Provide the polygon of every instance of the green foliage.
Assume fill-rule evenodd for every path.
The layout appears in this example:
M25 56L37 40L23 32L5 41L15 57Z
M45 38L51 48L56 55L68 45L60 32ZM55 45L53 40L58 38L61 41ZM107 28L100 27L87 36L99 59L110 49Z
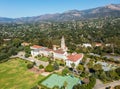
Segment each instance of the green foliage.
M30 54L31 54L31 50L29 46L25 46L24 49L25 53Z
M27 68L29 69L33 68L34 64L33 63L29 63L28 65L27 63Z
M69 69L68 68L64 68L62 71L62 75L67 75L69 73Z
M54 62L53 66L54 68L54 70L59 70L59 66L57 62Z
M100 64L95 64L93 68L95 71L99 71L102 70L102 65Z
M15 47L13 47L9 49L8 54L11 55L17 55L17 50L19 50Z
M112 79L110 80L118 80L119 78L119 77L115 71L116 70L112 70L107 72L106 71L106 75L110 78Z
M43 69L44 67L45 66L41 65L40 64L39 69Z
M53 65L49 64L48 64L45 69L46 72L50 72L54 71L54 69Z
M89 84L81 84L83 85L78 84L73 86L73 89L93 89L94 86L96 82L96 79L94 77L90 76L89 80L90 78L90 80Z
M59 59L55 61L61 66L65 66L65 61L63 60L59 60Z
M30 57L30 54L26 53L25 52L25 56L26 58Z
M104 82L108 81L107 80L107 76L105 72L102 72L100 75L100 79Z
M51 89L59 89L59 86L55 86Z
M79 64L76 69L79 71L83 71L84 69L83 65Z
M39 87L37 85L31 88L32 89L39 89Z
M120 85L118 85L113 88L115 89L120 89Z
M118 75L120 76L120 67L115 70Z
M24 50L21 47L21 43L24 42L30 42L30 43L39 45L51 48L53 44L59 45L60 43L60 38L64 35L66 40L66 44L68 47L70 52L74 52L75 51L79 53L83 52L84 53L94 53L99 54L110 53L114 52L114 53L119 55L120 53L120 39L119 41L120 36L120 32L119 27L120 29L120 19L118 18L108 18L110 19L98 18L100 19L86 20L82 21L78 21L74 22L75 21L69 22L53 22L45 23L39 22L41 23L20 24L0 24L0 53L6 53L9 57L12 55L14 55L19 52L17 51ZM85 43L89 43L94 44L94 42L102 42L103 44L104 45L102 47L84 48L77 46L80 44ZM26 53L30 54L30 49L26 47L24 49L26 52ZM106 43L113 44L113 46L109 46L109 47L104 46ZM8 38L11 40L6 42L2 40ZM14 48L14 52L13 50ZM4 60L3 58L2 60ZM113 61L112 59L111 61Z
M117 80L120 79L119 73L115 71L118 69L115 70L112 70L104 72L105 71L99 71L95 72L95 77L99 78L101 80L105 83L109 81Z
M36 59L47 62L51 59L50 58L42 56L42 57L39 55L35 57L38 58Z
M10 57L5 53L0 53L0 60L1 62L5 60L3 59L8 59Z
M71 67L74 68L75 66L75 64L73 63L71 63Z

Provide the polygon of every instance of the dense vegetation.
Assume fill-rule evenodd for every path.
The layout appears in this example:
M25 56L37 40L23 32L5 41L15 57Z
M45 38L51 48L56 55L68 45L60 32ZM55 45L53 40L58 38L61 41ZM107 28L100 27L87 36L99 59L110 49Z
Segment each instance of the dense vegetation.
M89 84L81 84L83 85L80 84L74 85L73 89L92 89L94 86L96 82L96 79L94 77L90 76L90 80Z
M63 22L44 22L40 23L22 24L0 24L0 61L7 58L12 55L15 55L18 51L23 50L23 47L21 46L21 42L29 42L33 44L36 44L44 46L51 48L53 44L59 45L60 44L60 40L63 34L65 36L66 44L70 50L68 51L72 52L74 52L73 51L86 53L91 52L99 54L107 53L111 53L113 52L117 54L120 54L120 18L105 18L103 19L98 19L81 21ZM111 46L106 47L106 46L94 48L95 49L89 48L83 48L79 47L79 44L87 43L91 43L93 46L95 42L99 42L103 44L103 45L108 44L112 44L112 48ZM9 41L7 40L7 41L4 39L10 39ZM114 47L114 51L113 49Z

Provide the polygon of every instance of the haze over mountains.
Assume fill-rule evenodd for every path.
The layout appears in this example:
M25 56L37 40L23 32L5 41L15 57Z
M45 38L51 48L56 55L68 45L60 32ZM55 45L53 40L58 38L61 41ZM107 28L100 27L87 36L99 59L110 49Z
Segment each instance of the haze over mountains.
M0 23L13 23L11 22L18 23L27 23L34 22L49 21L71 21L76 20L91 19L97 18L108 17L120 17L120 4L111 4L106 6L94 8L93 9L83 10L82 11L78 10L71 10L61 13L51 14L47 14L38 16L30 17L14 18L15 19L11 18L6 18L0 17Z

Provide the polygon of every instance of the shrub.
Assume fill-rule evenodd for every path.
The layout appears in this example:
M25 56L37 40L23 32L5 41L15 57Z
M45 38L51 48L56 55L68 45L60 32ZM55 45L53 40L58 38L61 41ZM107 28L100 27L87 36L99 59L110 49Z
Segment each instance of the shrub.
M65 74L69 73L69 69L68 68L64 68L62 71L62 75L67 75Z
M32 89L39 89L39 87L37 85L31 88Z
M118 75L120 76L120 67L115 70Z
M54 67L50 64L46 66L45 70L46 72L50 72L54 71Z
M59 86L55 85L52 89L59 89Z
M27 64L27 68L29 69L33 68L34 64L33 66L33 63L29 63L31 64Z
M118 85L113 88L115 89L120 89L120 85Z
M59 70L59 66L57 62L55 62L53 66L54 68L54 70Z
M27 58L31 55L27 53L25 55L26 59Z
M43 69L44 67L45 66L41 65L40 64L39 69Z

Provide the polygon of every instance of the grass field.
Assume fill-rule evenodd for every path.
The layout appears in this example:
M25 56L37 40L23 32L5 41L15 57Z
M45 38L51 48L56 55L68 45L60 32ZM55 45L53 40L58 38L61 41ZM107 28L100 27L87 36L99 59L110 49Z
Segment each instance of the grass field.
M30 62L27 61L27 63L25 62L26 61L18 58L15 59L12 59L6 62L0 64L0 89L29 89L37 84L37 82L44 78L43 76L35 74L36 73L33 73L27 69L26 65L28 65L26 64Z
M39 60L43 61L48 62L49 58L45 57L38 57Z
M63 86L65 81L67 82L67 89L72 89L72 87L76 84L80 82L81 83L79 79L79 78L68 76L61 76L56 74L52 74L52 75L42 82L41 84L48 87L48 88L52 88L56 85L60 87Z

